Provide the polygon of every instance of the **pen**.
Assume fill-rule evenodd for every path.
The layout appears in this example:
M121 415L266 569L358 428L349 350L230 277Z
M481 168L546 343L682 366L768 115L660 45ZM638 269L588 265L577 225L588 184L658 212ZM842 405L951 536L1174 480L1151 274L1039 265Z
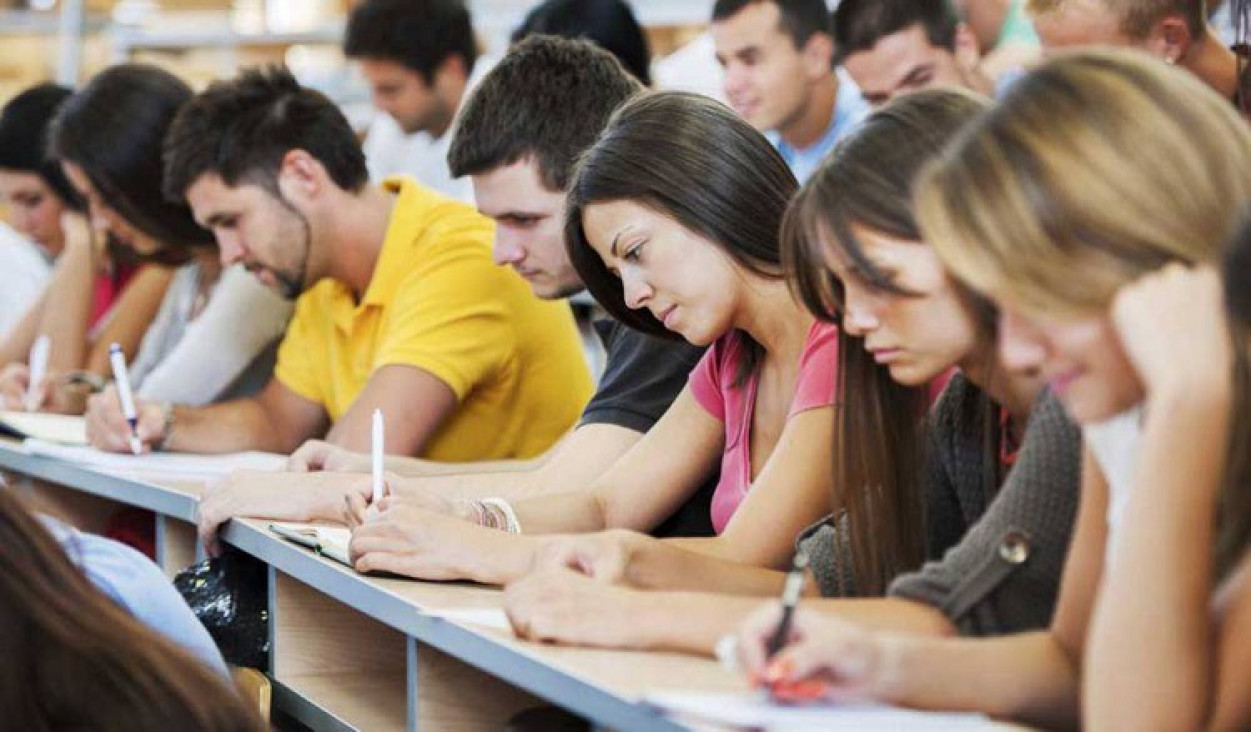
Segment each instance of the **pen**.
M804 586L805 573L809 563L808 556L802 552L796 552L792 566L787 576L782 595L783 612L777 627L766 648L767 655L771 658L786 645L793 620L793 616Z
M25 408L27 412L37 411L42 405L42 387L46 376L49 358L50 344L50 339L48 335L44 334L38 337L33 344L29 356L29 379L25 402Z
M124 416L130 427L129 443L132 451L136 456L142 452L142 445L137 434L137 415L129 381L125 357L119 344L114 343L110 345L110 363Z
M381 409L375 409L373 413L372 430L372 498L371 505L377 506L383 495L384 446L384 423Z

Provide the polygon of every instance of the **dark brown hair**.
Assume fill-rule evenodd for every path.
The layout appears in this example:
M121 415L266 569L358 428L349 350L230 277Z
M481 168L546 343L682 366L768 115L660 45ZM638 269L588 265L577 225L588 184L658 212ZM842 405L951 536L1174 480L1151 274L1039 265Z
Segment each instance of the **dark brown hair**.
M217 730L228 732L264 729L259 718L219 676L179 646L150 630L102 594L73 563L47 529L27 511L13 491L0 487L0 718L30 730L75 729L121 729L156 732L172 729Z
M912 208L911 187L919 172L965 124L990 105L975 94L952 89L930 89L901 97L870 116L856 132L836 146L791 204L783 224L782 258L791 288L817 318L836 323L842 318L844 287L826 266L825 241L840 248L867 287L905 297L913 294L897 285L865 256L852 228L853 224L902 240L922 241ZM847 511L856 594L882 594L894 574L920 565L925 558L924 497L920 495L923 429L929 389L899 385L864 349L863 340L839 330L839 378L834 457L834 512ZM989 307L962 293L984 341L993 342L994 320ZM993 455L986 461L993 467L997 461Z
M589 204L628 200L648 207L716 245L736 263L755 275L779 279L783 277L777 236L787 203L798 184L780 155L764 137L723 104L701 95L682 92L653 92L634 97L614 114L596 144L581 157L568 193L565 237L570 259L590 293L615 319L639 331L671 339L678 338L646 310L633 310L626 306L621 279L612 274L589 244L583 226L583 212ZM760 346L743 332L741 355L734 381L740 387L755 371L764 355Z

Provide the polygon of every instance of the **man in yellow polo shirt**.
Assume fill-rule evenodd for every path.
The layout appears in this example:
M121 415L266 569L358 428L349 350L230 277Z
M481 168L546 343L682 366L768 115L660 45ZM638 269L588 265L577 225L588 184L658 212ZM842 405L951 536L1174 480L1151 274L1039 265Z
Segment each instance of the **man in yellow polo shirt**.
M537 300L520 276L491 262L492 224L473 209L400 178L371 187L358 145L340 111L321 94L302 88L286 70L247 71L234 81L216 83L182 109L166 140L166 195L187 198L198 221L215 233L224 265L242 264L270 286L300 301L279 352L274 378L257 397L203 408L139 404L138 436L147 446L181 451L218 452L252 449L289 452L309 438L327 434L328 441L355 450L369 449L371 413L380 408L386 417L386 452L449 461L531 458L544 452L574 425L593 388L568 305ZM88 421L92 442L103 449L125 450L130 431L111 392L96 400Z

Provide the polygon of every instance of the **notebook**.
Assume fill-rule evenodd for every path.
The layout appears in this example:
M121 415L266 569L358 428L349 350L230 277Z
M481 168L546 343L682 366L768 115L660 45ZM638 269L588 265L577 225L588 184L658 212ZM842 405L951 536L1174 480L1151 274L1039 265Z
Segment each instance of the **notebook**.
M348 550L351 534L350 529L339 527L320 527L303 524L281 523L269 523L269 530L285 539L309 548L320 554L352 568Z
M44 413L16 411L0 411L0 434L21 439L34 438L45 441L65 445L86 446L88 443L85 430L85 421L84 417Z

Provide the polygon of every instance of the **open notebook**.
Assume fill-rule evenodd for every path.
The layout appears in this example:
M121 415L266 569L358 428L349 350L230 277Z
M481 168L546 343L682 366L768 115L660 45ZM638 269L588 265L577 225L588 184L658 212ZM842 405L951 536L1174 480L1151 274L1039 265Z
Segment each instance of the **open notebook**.
M42 413L33 413L18 411L0 411L0 434L22 439L31 438L66 445L84 446L88 445L85 429L85 421L84 417Z
M269 529L274 533L293 542L312 549L322 555L351 567L348 550L351 534L349 529L341 527L320 527L303 524L281 523L269 523Z
M150 453L139 455L109 453L89 447L68 446L37 439L28 439L23 445L30 454L57 458L110 473L136 474L169 480L192 482L213 482L227 477L236 470L276 471L285 468L287 460L286 456L270 453L252 452L212 455L203 455L172 453Z

